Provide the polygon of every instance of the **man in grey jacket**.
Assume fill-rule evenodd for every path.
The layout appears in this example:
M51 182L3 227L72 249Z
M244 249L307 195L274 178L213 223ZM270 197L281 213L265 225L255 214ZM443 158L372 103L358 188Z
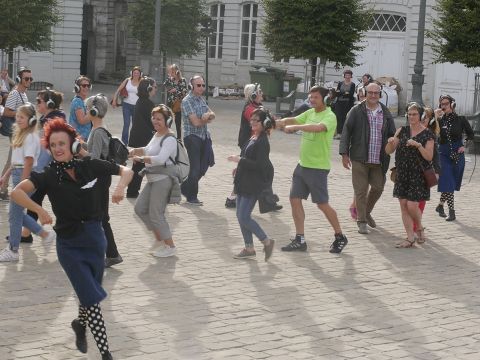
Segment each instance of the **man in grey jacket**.
M368 234L367 224L373 228L377 226L371 215L372 210L383 192L387 172L390 160L390 156L386 154L385 149L388 138L395 134L395 126L393 117L389 111L379 100L381 96L381 86L376 83L370 83L366 89L366 100L355 106L348 113L342 134L339 148L344 168L352 170L352 182L356 199L358 232L362 234Z

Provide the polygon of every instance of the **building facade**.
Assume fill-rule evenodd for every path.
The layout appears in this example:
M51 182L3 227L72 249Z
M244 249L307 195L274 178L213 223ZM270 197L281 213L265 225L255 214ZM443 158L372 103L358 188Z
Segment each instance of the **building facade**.
M127 31L128 6L136 0L63 0L60 5L64 20L53 29L53 40L50 51L40 52L26 52L18 49L17 66L28 66L33 69L35 81L45 81L53 83L55 88L65 91L71 89L74 79L81 73L97 80L110 81L125 76L133 65L140 64L148 74L150 61L149 57L141 56L138 44ZM211 27L213 31L208 48L209 84L221 87L233 85L242 86L250 81L249 71L255 66L272 66L283 69L303 79L307 85L310 70L306 60L292 58L285 62L274 62L262 43L261 29L263 25L265 14L260 0L207 0L207 10L213 20ZM365 73L369 73L374 77L394 77L403 89L399 95L400 110L411 97L412 90L411 79L415 62L419 8L419 0L376 0L367 2L374 10L374 20L363 40L364 50L358 54L357 61L359 65L353 68L354 78L359 78ZM436 106L439 94L448 93L456 98L458 112L473 112L475 75L480 69L469 69L460 64L434 64L432 52L425 38L423 99L426 104ZM205 71L206 55L204 51L193 58L167 59L169 63L178 62L186 77ZM324 81L340 81L344 69L335 69L333 64L326 63ZM427 0L426 29L432 28L435 0Z

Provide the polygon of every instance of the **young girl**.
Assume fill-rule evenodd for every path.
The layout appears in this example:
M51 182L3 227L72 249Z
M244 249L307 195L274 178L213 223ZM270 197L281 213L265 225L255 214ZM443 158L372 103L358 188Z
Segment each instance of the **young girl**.
M11 173L12 179L12 187L14 187L23 180L29 177L32 169L37 165L37 161L40 154L40 139L38 133L37 120L35 116L35 107L30 102L18 107L17 111L12 140L12 156L11 167L0 180L0 186ZM9 242L9 246L0 253L0 262L10 262L19 260L19 248L21 237L22 225L26 227L32 232L38 235L44 240L51 241L55 238L55 233L46 231L29 216L24 213L24 208L11 201L10 204L9 213L10 233L8 238Z

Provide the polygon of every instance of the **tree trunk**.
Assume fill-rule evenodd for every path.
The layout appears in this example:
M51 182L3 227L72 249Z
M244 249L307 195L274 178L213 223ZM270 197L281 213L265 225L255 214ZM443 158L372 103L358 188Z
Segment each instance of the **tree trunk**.
M317 69L317 58L312 58L309 60L311 67L311 74L310 85L312 88L315 84L316 75Z

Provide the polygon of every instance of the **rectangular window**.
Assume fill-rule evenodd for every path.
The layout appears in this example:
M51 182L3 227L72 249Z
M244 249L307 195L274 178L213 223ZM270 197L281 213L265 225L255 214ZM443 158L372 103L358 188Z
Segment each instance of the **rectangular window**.
M240 35L240 59L245 60L255 60L256 32L257 34L257 24L258 4L244 4L242 8L241 37Z
M212 32L209 38L209 48L208 50L209 54L209 58L218 59L222 59L223 40L224 22L225 8L225 4L215 4L210 7L210 16L212 20L211 27Z

